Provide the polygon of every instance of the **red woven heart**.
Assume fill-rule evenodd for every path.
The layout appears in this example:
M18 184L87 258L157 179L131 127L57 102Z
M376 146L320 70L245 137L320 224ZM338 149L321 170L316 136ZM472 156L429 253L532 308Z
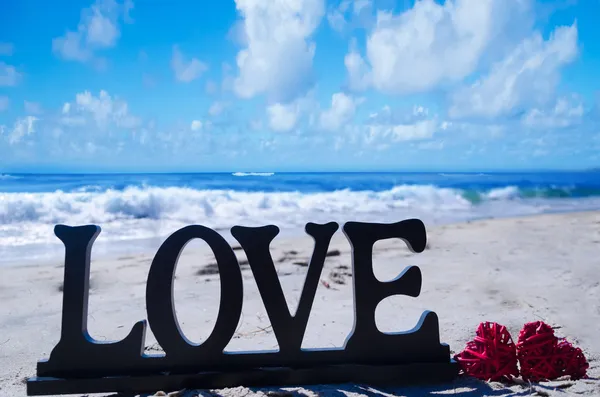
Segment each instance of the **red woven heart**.
M519 335L517 346L517 355L520 365L522 378L527 381L537 382L545 380L553 380L568 374L573 379L579 379L586 376L586 372L589 365L586 360L581 349L573 347L568 341L556 337L552 328L543 322L539 321L525 324Z
M480 324L477 329L475 339L467 343L465 350L458 354L454 358L459 364L462 373L482 380L491 381L509 380L518 375L516 352L516 348L511 336L505 327L496 323L486 322Z
M573 346L565 340L561 340L558 344L555 354L554 359L557 366L560 365L563 375L569 375L573 381L587 377L587 369L589 368L589 364L586 359L581 349Z

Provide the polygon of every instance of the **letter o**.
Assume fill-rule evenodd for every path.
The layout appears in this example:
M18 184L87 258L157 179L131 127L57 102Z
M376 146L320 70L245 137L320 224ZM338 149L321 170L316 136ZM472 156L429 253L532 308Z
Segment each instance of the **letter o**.
M221 354L233 336L237 327L241 313L243 301L243 281L238 261L232 248L222 236L212 229L199 225L190 225L177 231L167 238L155 255L149 272L146 289L146 304L149 325L158 342L168 356L175 358L179 362L194 357L198 360L202 355L202 362L210 356ZM195 344L188 340L182 332L176 316L174 304L174 277L179 256L187 244L192 240L197 238L204 240L210 247L216 259L219 271L221 292L218 316L213 331L203 343Z

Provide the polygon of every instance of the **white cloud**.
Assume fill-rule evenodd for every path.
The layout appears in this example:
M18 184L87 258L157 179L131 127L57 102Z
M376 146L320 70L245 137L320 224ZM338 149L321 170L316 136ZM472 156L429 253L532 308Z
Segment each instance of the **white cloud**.
M584 110L582 102L573 97L569 98L558 98L553 108L545 109L533 108L524 115L522 121L524 125L535 128L542 128L546 129L559 128L566 128L580 123L584 114Z
M70 102L64 103L61 111L62 115L59 120L62 125L69 127L81 126L85 125L87 121L85 116L76 110L73 112L71 112L72 106Z
M52 46L53 51L66 60L85 62L92 58L93 52L82 44L82 33L74 32L69 31L63 36L53 39Z
M37 115L41 114L43 112L42 108L40 104L35 102L30 102L25 100L24 103L24 108L26 113Z
M334 131L339 130L342 126L350 122L354 115L358 104L363 101L360 99L355 99L352 97L343 93L336 93L332 95L331 107L320 114L320 124L323 129Z
M208 112L211 116L217 116L221 114L228 106L228 104L224 102L220 102L218 101L212 104L209 109Z
M345 56L344 61L348 74L348 84L350 89L357 91L362 91L368 88L371 84L371 74L369 70L369 67L365 61L357 51L355 43L351 42L351 51Z
M9 98L6 96L0 96L0 112L5 111L9 106L9 102L10 104Z
M459 81L475 71L486 51L492 43L507 40L515 34L510 30L519 31L528 25L525 20L530 8L530 0L509 1L505 0L447 0L442 5L432 0L416 1L412 8L398 15L385 11L378 12L376 24L368 36L366 46L367 60L363 59L355 49L351 50L345 61L349 74L351 87L364 88L367 82L382 92L400 94L428 91L441 83ZM506 26L511 22L511 30Z
M343 118L344 122L337 124L337 119L333 116L332 127L339 130L340 126L344 126L343 134L335 136L334 150L339 150L345 146L365 147L366 144L372 150L380 151L389 149L395 144L410 143L411 147L429 150L439 150L444 148L444 140L431 140L439 133L446 133L450 127L451 123L439 120L437 115L430 115L430 111L426 107L415 105L411 110L403 109L392 110L389 106L384 106L379 112L372 112L366 122L360 123L350 123L352 111L348 110L339 114L347 114ZM343 101L338 98L338 103L345 103L345 105L338 105L337 109L352 109L346 97ZM354 105L358 104L362 100L355 100ZM320 118L321 125L324 119ZM333 104L331 109L336 109Z
M38 119L32 116L26 116L26 117L18 119L14 124L12 132L8 136L8 141L11 146L18 143L25 137L30 135L35 132L35 124Z
M369 141L378 138L388 138L395 142L405 141L420 140L431 138L439 128L436 120L423 120L412 124L382 125L377 124L368 126Z
M543 104L552 98L560 77L560 68L574 60L578 54L577 35L577 27L575 23L571 26L565 26L556 28L547 41L538 32L526 39L501 61L493 65L489 74L478 80L469 86L463 87L456 91L451 98L452 104L449 110L451 117L465 117L469 116L488 117L495 117L521 111L537 104Z
M344 30L347 26L347 22L345 18L345 13L350 9L351 1L349 0L342 0L338 6L331 9L327 14L327 19L330 27L336 31L340 32Z
M429 117L429 112L427 108L414 105L411 113L399 115L392 111L389 106L385 106L380 112L372 113L369 121L364 127L366 134L366 142L372 144L378 144L382 141L389 141L396 142L425 140L433 137L436 132L448 129L448 123L438 121L437 116Z
M311 90L306 95L299 97L288 103L274 103L266 105L266 123L271 130L277 132L287 132L301 128L306 128L311 129L316 128L319 121L320 110L318 102L314 98L315 92ZM262 123L258 120L250 120L250 125L262 129Z
M0 62L0 86L13 86L17 85L22 75L17 71L15 67L7 64L3 62Z
M108 92L101 90L98 96L95 96L88 91L76 94L75 102L71 103L65 103L62 108L61 124L68 126L78 126L85 125L91 122L95 123L98 128L105 129L111 126L115 126L119 128L130 129L136 128L140 126L141 122L140 118L130 114L127 102L111 97Z
M199 120L194 120L191 122L190 129L193 131L198 131L202 129L203 123Z
M240 46L246 46L248 42L244 28L244 20L238 20L232 25L227 34L227 38L237 45Z
M325 12L323 0L278 0L272 1L236 0L236 8L243 18L243 31L248 45L238 53L236 60L240 72L233 84L236 94L243 98L249 98L265 93L272 103L288 103L306 93L313 84L312 64L316 47L310 38L320 23Z
M88 44L92 45L96 45L101 48L109 48L115 46L117 41L120 36L120 32L117 26L113 22L113 21L102 13L98 7L92 7L93 15L89 21L87 28L87 35L86 39Z
M12 43L4 42L0 42L0 56L10 56L13 54L14 48L13 44Z
M208 70L208 66L204 63L196 58L192 58L188 62L176 44L173 48L173 52L171 62L171 66L175 74L176 80L183 82L188 83L200 77L204 72Z
M332 29L340 33L349 30L360 27L367 28L373 23L373 0L343 0L335 7L331 7L327 14L327 19L329 24Z
M279 132L287 132L292 130L297 124L300 113L300 109L296 103L286 105L278 103L276 103L267 107L267 113L269 120L269 125L272 130Z
M354 0L353 5L353 14L356 15L361 15L364 11L368 10L373 6L373 2L370 0Z
M133 2L129 0L120 3L116 0L97 0L91 7L83 10L81 14L81 18L76 31L68 31L62 36L53 39L52 44L52 49L57 55L66 60L85 62L95 59L95 53L96 51L114 47L119 39L121 34L120 29L120 21L130 22L129 12L133 7ZM103 64L102 60L95 60Z
M425 120L429 118L429 109L421 105L415 105L409 110L405 108L401 108L393 110L386 104L380 111L371 113L369 116L369 122L372 124L386 124L390 125L401 124L412 124L416 122ZM443 125L449 124L446 121Z

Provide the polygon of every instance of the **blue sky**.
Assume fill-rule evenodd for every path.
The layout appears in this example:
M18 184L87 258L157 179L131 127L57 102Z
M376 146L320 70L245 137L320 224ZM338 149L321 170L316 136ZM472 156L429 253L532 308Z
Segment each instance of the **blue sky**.
M385 170L547 169L596 167L600 165L600 51L600 0L543 1L523 0L346 0L331 2L320 0L153 1L119 0L74 0L60 4L30 0L6 0L0 6L0 172L188 171Z

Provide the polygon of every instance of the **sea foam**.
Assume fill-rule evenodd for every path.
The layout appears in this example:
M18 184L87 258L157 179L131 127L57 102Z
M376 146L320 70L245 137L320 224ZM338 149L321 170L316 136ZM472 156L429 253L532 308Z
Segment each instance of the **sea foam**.
M234 225L257 226L275 224L284 229L300 229L308 222L322 223L331 221L344 222L352 220L361 221L393 222L412 217L419 217L430 224L455 222L484 217L525 215L545 212L569 210L569 201L562 200L557 202L541 198L521 199L518 188L508 187L481 193L479 200L471 200L461 189L441 188L431 185L401 185L385 191L363 191L341 190L326 192L249 192L230 190L201 190L183 187L128 187L122 190L104 190L88 189L72 192L59 191L43 193L0 193L0 246L13 246L57 241L52 230L55 224L77 225L96 224L103 228L102 240L121 240L151 238L165 236L186 225L199 224L226 231ZM600 198L596 197L588 203L591 208L600 205ZM578 200L577 209L586 204Z

